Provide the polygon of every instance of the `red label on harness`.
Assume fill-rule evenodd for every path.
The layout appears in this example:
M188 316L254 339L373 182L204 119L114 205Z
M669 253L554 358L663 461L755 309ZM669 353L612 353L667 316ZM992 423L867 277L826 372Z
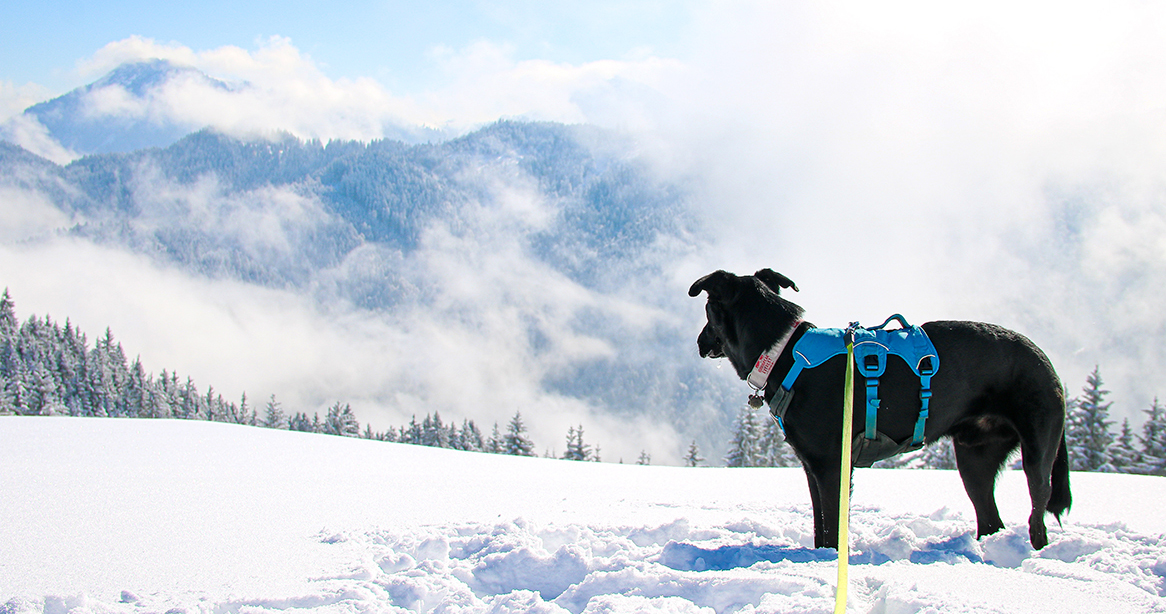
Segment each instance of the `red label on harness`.
M766 353L763 353L758 359L755 365L754 370L762 374L767 375L770 373L775 364L775 360Z

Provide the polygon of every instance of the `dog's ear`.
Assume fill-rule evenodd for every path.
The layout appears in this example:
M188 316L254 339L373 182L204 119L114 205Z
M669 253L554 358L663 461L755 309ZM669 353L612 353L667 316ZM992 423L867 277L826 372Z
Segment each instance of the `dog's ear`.
M723 300L730 298L730 295L735 294L735 282L739 279L736 275L722 270L718 270L697 280L689 289L689 296L694 297L699 295L701 291L706 291L710 299Z
M770 269L763 269L755 272L754 277L761 281L775 293L780 294L780 288L788 288L795 291L799 291L795 283L785 276Z

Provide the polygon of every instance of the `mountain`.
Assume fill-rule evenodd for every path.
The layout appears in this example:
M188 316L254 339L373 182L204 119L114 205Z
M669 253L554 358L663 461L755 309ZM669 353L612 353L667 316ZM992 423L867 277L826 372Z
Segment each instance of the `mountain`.
M627 136L587 126L501 121L454 140L413 145L396 140L309 142L286 135L246 140L203 129L166 147L87 156L62 166L36 157L14 145L0 145L0 182L40 196L76 223L59 231L78 239L134 252L203 278L238 281L311 297L326 310L345 304L387 320L401 330L469 330L477 345L463 350L487 356L515 352L543 394L626 417L657 421L714 451L723 445L734 409L724 374L701 363L692 346L692 322L675 315L690 307L691 299L671 286L667 271L701 242L686 206L687 187L658 177ZM380 373L375 377L410 388L410 375ZM496 382L499 391L518 383ZM383 421L361 417L381 429Z
M605 278L613 264L632 264L663 234L674 235L685 232L684 193L679 187L654 180L645 164L630 154L635 144L620 141L620 136L588 127L541 123L500 122L463 137L436 144L409 145L398 140L306 142L284 134L273 139L239 140L205 128L165 148L89 156L59 167L10 144L0 145L0 177L29 189L68 186L52 195L55 205L84 221L69 232L95 241L126 244L204 274L281 287L307 285L314 273L340 263L360 245L372 244L405 256L416 250L423 234L438 221L457 231L491 223L482 218L483 211L507 207L507 199L530 199L530 212L516 212L535 258L593 288L616 282ZM260 240L232 224L235 217L268 213L278 216L288 251L280 253L255 248L248 241ZM306 212L265 211L277 194L301 200ZM374 309L392 303L393 296L347 297ZM208 208L191 200L196 197L216 201Z
M49 135L63 146L82 155L132 151L145 148L167 146L202 126L177 121L151 104L151 98L162 88L185 81L228 92L243 86L231 85L209 77L196 69L158 59L121 65L94 83L73 90L59 97L32 106L25 110L24 115L37 121L47 129Z
M63 163L85 155L132 152L141 149L169 146L188 134L207 127L239 134L274 130L270 127L231 123L237 114L213 112L209 109L248 108L262 116L288 92L246 81L228 82L211 77L195 68L159 58L120 65L100 79L51 100L31 106L20 115L0 124L0 137L21 145L41 155ZM377 135L411 143L450 138L444 129L409 124L386 114L375 120Z

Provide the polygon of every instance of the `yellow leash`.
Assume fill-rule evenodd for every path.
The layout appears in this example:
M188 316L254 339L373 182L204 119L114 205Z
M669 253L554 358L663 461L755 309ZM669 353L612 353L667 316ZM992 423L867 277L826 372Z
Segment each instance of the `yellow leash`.
M848 560L849 546L848 542L851 457L853 409L854 359L853 336L847 335L847 359L844 386L842 442L838 524L838 573L836 593L835 614L842 614L846 613L848 582Z

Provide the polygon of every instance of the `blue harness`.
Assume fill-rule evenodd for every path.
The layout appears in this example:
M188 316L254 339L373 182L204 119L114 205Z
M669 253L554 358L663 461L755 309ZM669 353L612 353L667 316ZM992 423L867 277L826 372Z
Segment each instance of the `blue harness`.
M866 405L864 437L870 443L881 435L877 429L877 415L879 407L878 383L886 368L888 354L898 355L920 379L921 389L920 393L921 407L910 444L895 444L899 447L891 455L922 446L931 395L930 380L939 368L939 359L933 344L923 329L908 324L902 315L895 314L878 327L867 329L853 323L849 329L811 329L806 331L793 348L794 364L782 382L780 387L770 402L771 412L784 431L783 418L793 394L792 387L802 369L818 367L834 356L847 353L845 337L848 332L854 333L854 354L857 372L866 378ZM884 329L893 320L897 320L903 328L892 330ZM856 448L865 446L856 437Z

